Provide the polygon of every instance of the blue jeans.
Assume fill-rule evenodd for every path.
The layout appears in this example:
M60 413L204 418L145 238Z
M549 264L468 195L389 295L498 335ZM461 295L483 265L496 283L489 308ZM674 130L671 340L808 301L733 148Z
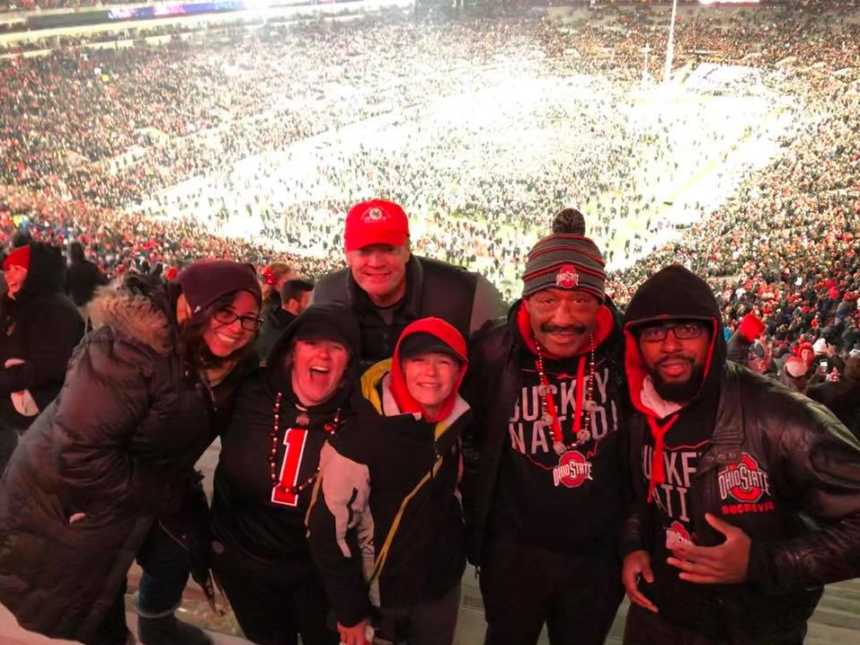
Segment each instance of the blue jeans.
M171 615L179 605L190 573L191 563L189 552L157 522L151 530L137 556L137 560L143 570L137 596L137 610L140 617L155 618Z

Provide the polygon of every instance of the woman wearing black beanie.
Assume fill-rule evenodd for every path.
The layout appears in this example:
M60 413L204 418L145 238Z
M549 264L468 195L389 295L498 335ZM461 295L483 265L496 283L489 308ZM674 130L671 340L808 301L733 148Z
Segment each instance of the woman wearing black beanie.
M329 604L311 559L304 521L317 476L320 451L327 440L339 432L348 413L351 385L357 375L360 335L358 324L348 309L333 305L318 305L307 308L289 327L267 358L266 365L246 381L238 393L230 427L222 437L222 449L215 477L212 516L214 573L225 591L246 638L261 645L294 645L299 634L304 645L334 645L339 641L336 632L325 627Z

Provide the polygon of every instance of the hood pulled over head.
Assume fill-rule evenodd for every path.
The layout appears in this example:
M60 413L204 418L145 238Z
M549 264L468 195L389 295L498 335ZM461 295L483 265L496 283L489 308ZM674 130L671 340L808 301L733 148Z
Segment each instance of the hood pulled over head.
M394 351L391 367L391 391L402 413L414 413L423 412L421 406L409 392L400 362L405 358L428 352L438 352L448 354L459 361L460 370L455 386L445 401L435 418L424 417L427 421L436 422L446 419L454 407L460 386L465 375L468 363L466 343L461 333L449 323L440 318L428 317L414 321L405 328L401 334Z

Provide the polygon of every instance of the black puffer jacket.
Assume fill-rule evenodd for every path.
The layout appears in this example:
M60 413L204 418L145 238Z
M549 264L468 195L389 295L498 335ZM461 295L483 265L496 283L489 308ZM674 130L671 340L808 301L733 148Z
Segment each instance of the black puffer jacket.
M35 417L20 414L13 405L10 396L12 392L28 390L39 409L43 410L56 396L62 386L69 357L84 334L84 322L72 302L62 293L64 278L64 261L58 248L35 242L30 244L30 262L27 277L15 300L3 295L2 318L3 333L0 337L0 426L21 430L26 429ZM11 359L19 359L20 363L3 367Z
M628 338L627 367L632 396L637 396L642 379L640 361L629 327L659 317L714 320L717 343L703 388L716 388L719 393L710 441L700 458L687 494L695 543L711 547L724 539L703 517L708 512L741 529L753 539L747 583L717 586L682 583L667 587L656 579L657 605L665 619L700 629L708 622L712 637L736 643L768 643L777 634L795 633L799 641L826 583L860 576L860 444L826 408L738 365L724 361L718 310L708 285L682 267L668 267L651 278L633 298L625 316ZM625 554L644 549L654 556L662 546L653 543L658 510L648 502L641 452L649 430L641 403L634 403L638 412L633 415L629 427L631 476L636 495L624 528L621 547Z
M212 438L210 432L211 397L206 387L184 368L177 345L172 299L159 287L139 294L108 292L93 300L93 315L105 325L85 338L72 357L64 387L55 401L37 418L16 450L0 486L0 601L11 610L23 627L53 637L87 641L105 617L155 516L175 510L187 490L195 462ZM78 512L87 517L71 525L68 518Z

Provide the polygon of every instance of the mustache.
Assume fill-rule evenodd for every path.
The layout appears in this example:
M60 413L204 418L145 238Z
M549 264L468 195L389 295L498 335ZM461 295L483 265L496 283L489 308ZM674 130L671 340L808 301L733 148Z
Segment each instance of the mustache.
M540 325L541 331L545 333L566 333L564 332L573 333L579 335L584 335L588 330L587 325L578 324L562 326L556 325L549 323L544 323Z
M657 361L655 366L661 366L668 362L673 361L673 362L682 361L687 361L692 367L695 363L695 360L693 358L685 356L668 356Z

